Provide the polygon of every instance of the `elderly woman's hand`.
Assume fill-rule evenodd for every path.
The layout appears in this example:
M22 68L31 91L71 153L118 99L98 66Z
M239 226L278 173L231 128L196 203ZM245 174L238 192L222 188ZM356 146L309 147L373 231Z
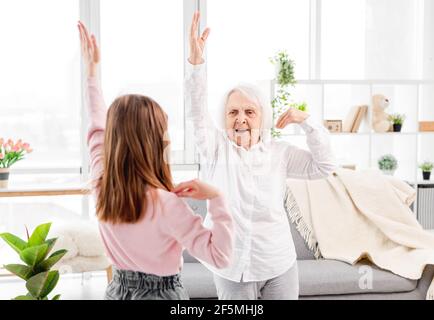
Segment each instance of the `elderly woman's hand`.
M310 115L305 112L299 110L297 109L291 108L288 110L280 116L276 124L276 128L281 129L285 128L288 124L295 123L301 123L309 117L309 116Z
M197 10L194 14L190 30L190 56L188 60L191 64L196 65L204 63L203 54L204 50L206 41L211 30L208 28L205 29L201 37L198 37L198 31L200 18L200 14Z

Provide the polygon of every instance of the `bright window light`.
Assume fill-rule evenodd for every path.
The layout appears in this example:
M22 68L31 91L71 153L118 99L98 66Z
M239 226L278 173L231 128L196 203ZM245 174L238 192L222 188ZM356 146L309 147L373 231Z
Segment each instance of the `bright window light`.
M14 1L1 1L0 6L0 23L2 42L0 65L1 74L0 81L0 137L16 139L21 138L33 146L34 152L28 155L26 160L17 163L14 167L57 167L80 166L80 108L81 102L80 81L79 46L76 24L79 17L79 1L38 0L16 0Z
M184 146L184 117L183 78L184 74L183 39L183 1L175 0L154 0L150 1L136 0L106 0L100 1L101 9L101 38L102 60L102 83L106 101L108 105L119 95L130 93L142 94L151 97L158 102L169 116L169 133L173 150L182 150Z

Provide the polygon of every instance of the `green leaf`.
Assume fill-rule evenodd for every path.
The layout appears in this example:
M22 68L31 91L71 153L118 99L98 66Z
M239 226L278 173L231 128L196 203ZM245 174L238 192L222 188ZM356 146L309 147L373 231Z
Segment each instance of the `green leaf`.
M25 295L21 295L14 298L14 300L38 300L36 299L32 296L29 294Z
M53 290L57 283L59 278L59 274L58 271L51 271L49 272L43 272L36 275L31 278L27 281L26 286L30 293L35 297L39 299L45 297Z
M19 254L20 254L22 250L26 249L28 245L27 244L25 241L12 234L8 233L2 233L0 236L7 244Z
M36 228L30 237L29 241L28 242L29 246L34 246L43 244L49 232L51 225L51 223L45 223L47 224L42 224L37 227Z
M55 252L51 255L50 256L49 258L42 262L37 266L38 270L43 271L47 271L61 259L67 252L68 251L63 249Z
M40 263L46 256L48 249L48 245L46 244L42 244L42 245L31 247L26 249L21 252L20 256L21 260L27 264L29 266L33 267Z
M54 289L58 282L59 278L59 272L57 271L50 271L48 275L48 278L46 282L45 283L42 294L40 294L44 297L48 296L49 293Z
M54 300L59 300L61 296L60 294L56 295L51 299Z
M24 265L18 264L8 264L10 265L5 265L4 268L10 272L16 275L22 279L24 280L28 280L32 274L32 268Z
M48 239L43 243L48 245L47 255L48 255L50 251L51 251L55 244L57 240L57 238L51 238L53 239Z

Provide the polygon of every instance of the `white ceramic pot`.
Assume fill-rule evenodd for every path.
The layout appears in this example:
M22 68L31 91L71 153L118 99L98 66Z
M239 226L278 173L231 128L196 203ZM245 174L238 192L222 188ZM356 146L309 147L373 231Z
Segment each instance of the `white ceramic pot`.
M382 170L382 172L386 175L388 175L393 176L395 172L395 170Z

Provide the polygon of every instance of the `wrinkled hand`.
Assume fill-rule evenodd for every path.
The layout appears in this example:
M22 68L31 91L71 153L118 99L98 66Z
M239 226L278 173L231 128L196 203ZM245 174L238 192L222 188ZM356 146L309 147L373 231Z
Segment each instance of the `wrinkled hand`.
M89 36L89 32L83 23L79 20L78 25L81 47L81 51L84 62L87 68L88 76L92 77L96 76L97 68L98 63L99 65L100 59L100 51L98 46L96 40L95 36L93 34Z
M181 197L188 197L200 200L211 199L216 197L220 195L220 192L214 187L196 179L178 184L172 191L178 196Z
M202 64L204 62L203 55L204 50L206 41L211 30L208 28L205 29L201 37L198 37L198 31L200 18L200 14L197 10L193 16L192 22L190 30L190 53L189 62L194 65Z
M276 128L281 129L285 128L288 124L295 123L301 123L309 117L309 114L300 110L292 108L288 110L280 116L276 124Z

